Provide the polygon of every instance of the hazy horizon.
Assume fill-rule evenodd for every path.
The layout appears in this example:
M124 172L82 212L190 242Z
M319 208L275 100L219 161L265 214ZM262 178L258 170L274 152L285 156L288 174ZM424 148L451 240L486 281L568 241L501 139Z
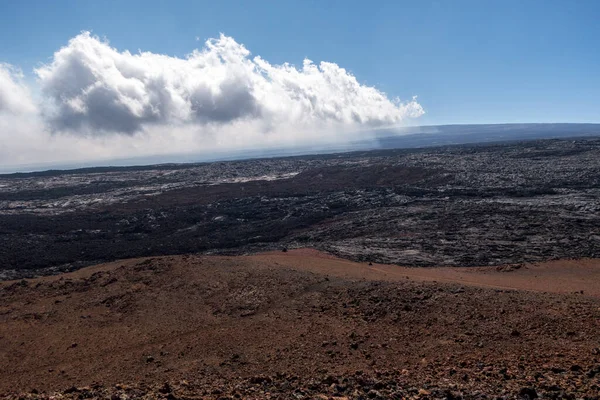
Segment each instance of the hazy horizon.
M55 163L20 165L5 167L0 165L0 175L20 172L40 172L48 170L68 170L99 167L125 167L148 166L166 164L178 164L199 163L264 158L329 154L357 151L365 151L397 148L402 149L430 147L449 145L461 145L528 140L596 136L600 136L600 123L530 123L514 124L465 124L431 125L403 127L402 131L381 129L373 132L369 139L338 143L334 142L321 144L317 146L298 146L263 148L258 147L229 151L206 153L189 153L154 155L74 163Z

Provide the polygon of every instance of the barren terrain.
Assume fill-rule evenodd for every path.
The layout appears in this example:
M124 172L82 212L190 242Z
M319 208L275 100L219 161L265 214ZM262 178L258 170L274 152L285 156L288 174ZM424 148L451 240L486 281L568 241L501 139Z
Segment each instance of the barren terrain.
M126 260L86 268L66 275L0 283L0 396L44 397L58 392L66 398L280 398L284 399L335 398L419 398L442 399L550 398L597 399L600 388L600 299L597 284L600 262L593 260L571 261L498 268L454 269L424 269L351 262L312 250L294 250L247 256L177 256Z
M356 261L367 261L412 266L476 266L512 264L570 258L600 257L600 139L593 138L400 150L392 150L198 164L89 169L0 176L0 279L16 279L73 270L87 265L125 258L190 253L235 254L309 246Z
M172 164L143 167L97 168L0 176L0 398L15 398L318 399L600 399L600 138L375 151L197 164Z

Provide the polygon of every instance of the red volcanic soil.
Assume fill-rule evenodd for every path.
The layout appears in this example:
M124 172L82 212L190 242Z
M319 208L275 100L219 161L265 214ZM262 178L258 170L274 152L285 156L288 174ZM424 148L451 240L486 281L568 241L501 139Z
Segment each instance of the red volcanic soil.
M46 397L57 393L67 398L342 398L536 398L598 398L600 385L600 261L596 260L570 260L528 265L485 268L413 268L355 263L308 249L235 257L213 256L180 256L125 260L96 266L59 276L0 283L0 397Z
M278 252L263 253L268 257L262 259L262 255L250 256L254 259L265 260L281 259L299 269L357 279L392 281L407 279L420 281L454 283L470 286L554 293L582 293L588 296L600 297L600 259L563 260L535 263L488 267L445 267L425 268L405 267L383 264L362 264L349 261L312 249L294 249L286 253ZM331 261L321 263L318 259L326 259Z

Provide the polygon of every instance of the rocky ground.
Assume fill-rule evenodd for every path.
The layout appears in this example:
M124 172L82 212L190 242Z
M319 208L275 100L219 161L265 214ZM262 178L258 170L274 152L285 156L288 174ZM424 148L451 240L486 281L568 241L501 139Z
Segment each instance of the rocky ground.
M414 266L468 266L497 265L565 258L599 257L600 249L600 138L564 140L547 140L491 145L470 145L422 149L358 152L341 154L182 165L94 169L0 176L0 279L13 279L73 270L86 265L123 258L188 253L239 254L274 249L310 246L357 261L369 261Z
M544 281L544 265L494 268L481 271L482 281L474 271L467 283L425 281L404 274L399 267L353 262L312 251L294 250L261 255L232 257L195 255L126 260L82 269L65 275L0 283L0 398L98 398L233 399L237 398L308 399L596 399L600 398L600 298L597 293L560 291L561 284L542 292L537 279L528 278L528 291L493 287L489 277L526 276L529 267ZM588 274L572 261L564 267L580 273L562 281L578 289ZM592 268L590 259L582 265Z

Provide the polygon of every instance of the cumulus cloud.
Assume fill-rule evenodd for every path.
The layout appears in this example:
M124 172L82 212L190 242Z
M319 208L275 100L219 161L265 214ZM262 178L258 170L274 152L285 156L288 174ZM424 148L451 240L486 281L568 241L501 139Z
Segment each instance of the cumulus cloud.
M51 61L34 70L41 99L38 105L32 98L19 69L0 63L0 113L11 114L11 123L20 134L18 149L24 153L33 130L40 139L29 144L33 148L43 143L44 148L55 149L52 155L39 149L35 154L43 160L57 158L66 152L70 157L90 159L223 149L292 144L316 140L342 140L352 132L400 124L408 118L417 118L424 112L414 97L405 102L390 97L375 88L362 84L344 68L329 62L314 63L307 58L299 68L289 64L274 65L258 56L252 57L250 51L230 37L224 36L206 41L203 48L181 58L147 52L132 53L118 50L88 32L82 32L53 54ZM7 144L6 134L0 134L0 157ZM14 115L36 114L15 124ZM5 117L0 127L8 125Z
M408 117L417 117L424 112L415 100L404 104L389 99L377 89L360 84L355 77L333 63L322 62L318 66L306 59L300 69L288 64L272 65L259 57L250 58L250 52L232 38L222 35L217 39L208 40L203 50L195 50L184 59L146 52L134 54L127 51L121 52L86 32L70 40L68 45L56 52L51 63L36 70L43 92L53 100L55 108L51 121L55 128L99 133L112 132L132 134L151 124L176 124L221 125L243 120L259 120L264 122L265 128L276 127L282 123L306 125L337 124L349 125L366 124L373 126L396 124Z

